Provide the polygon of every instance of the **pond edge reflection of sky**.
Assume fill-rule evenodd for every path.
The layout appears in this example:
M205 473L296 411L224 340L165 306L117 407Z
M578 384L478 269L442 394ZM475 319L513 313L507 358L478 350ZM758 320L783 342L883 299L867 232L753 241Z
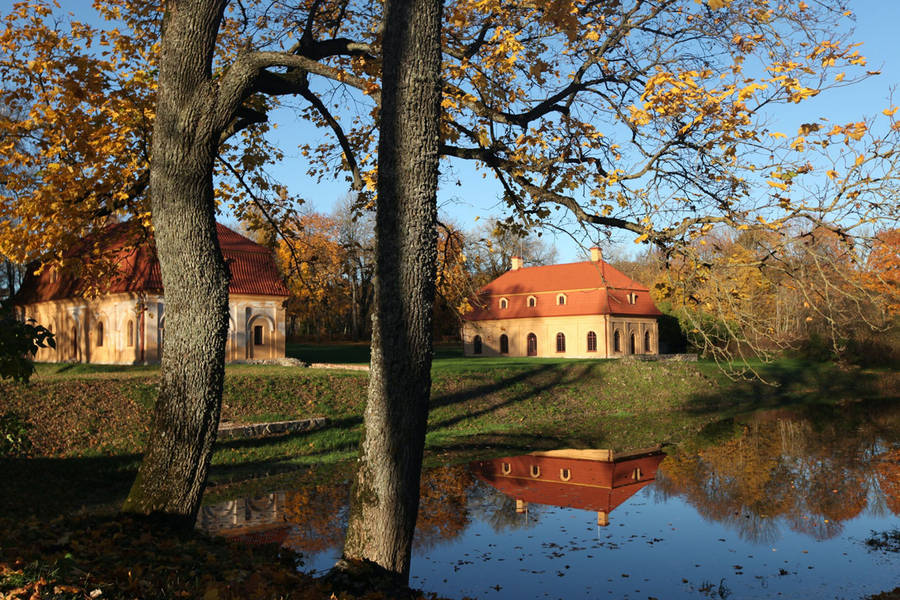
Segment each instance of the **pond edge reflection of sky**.
M818 437L829 432L800 422L778 419L748 428L739 438L691 452L682 451L666 456L657 449L615 458L561 451L505 457L423 471L421 512L411 568L411 586L446 597L501 598L858 598L900 586L900 553L870 550L864 542L872 533L900 529L900 447L895 439L865 438L827 445ZM251 543L280 542L302 553L305 571L326 572L340 556L349 483L340 481L203 507L197 526L212 533L235 535Z

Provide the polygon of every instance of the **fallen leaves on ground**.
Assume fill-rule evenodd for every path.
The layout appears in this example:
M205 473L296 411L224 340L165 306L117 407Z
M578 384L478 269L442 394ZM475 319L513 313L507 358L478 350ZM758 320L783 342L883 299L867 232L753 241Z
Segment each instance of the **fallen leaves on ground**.
M250 546L193 532L178 532L152 520L123 516L105 518L92 517L61 517L48 522L35 519L16 521L0 519L0 597L4 600L76 600L197 598L216 600L284 598L297 599L378 600L397 596L375 591L356 594L333 590L326 582L297 572L302 563L299 555L289 550L272 546ZM427 598L418 592L408 592L403 598Z

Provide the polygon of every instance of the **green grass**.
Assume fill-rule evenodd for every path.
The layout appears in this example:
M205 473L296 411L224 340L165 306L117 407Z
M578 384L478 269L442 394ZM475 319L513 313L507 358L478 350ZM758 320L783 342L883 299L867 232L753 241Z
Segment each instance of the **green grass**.
M637 448L662 443L677 444L694 435L716 439L733 431L736 418L749 412L803 405L835 404L865 398L897 398L898 374L839 369L835 365L786 360L758 366L764 377L778 386L728 379L714 364L601 360L490 358L460 358L458 349L444 348L434 363L426 461L456 461L478 456L565 447ZM0 412L14 411L26 417L34 447L31 459L0 459L4 478L36 499L24 504L14 493L0 496L0 512L52 514L80 509L116 506L128 491L147 433L157 388L158 367L108 367L96 365L40 365L31 385L0 383ZM232 421L253 422L325 416L330 424L318 431L254 440L234 440L217 445L210 480L220 486L290 472L317 464L337 465L355 456L361 435L368 373L364 372L255 365L229 365L226 369L222 417Z
M286 356L296 358L311 363L353 364L368 364L370 359L370 347L368 342L357 342L355 343L337 343L321 344L287 343L286 348ZM434 347L434 360L438 362L444 359L455 359L463 357L462 346L458 343L437 343Z

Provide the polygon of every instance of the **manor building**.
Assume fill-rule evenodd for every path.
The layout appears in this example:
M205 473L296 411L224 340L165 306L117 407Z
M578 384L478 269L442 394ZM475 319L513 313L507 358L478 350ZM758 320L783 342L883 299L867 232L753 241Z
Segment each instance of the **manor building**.
M48 268L37 274L30 269L13 301L21 318L33 319L53 332L57 348L41 348L34 359L43 362L76 362L110 364L142 364L158 362L162 354L165 336L165 302L159 265L152 239L130 243L132 229L126 224L117 224L107 229L99 243L113 259L111 274L98 286L104 293L91 299L84 296L86 282L71 272ZM229 324L226 361L281 358L285 356L285 302L288 293L269 250L222 225L217 223L218 242L230 272L229 297ZM68 259L77 259L80 249L72 252Z
M662 314L654 304L648 288L634 281L602 260L599 247L591 248L591 260L569 264L523 267L521 257L512 257L512 268L480 290L473 302L474 308L463 316L462 336L465 356L520 356L594 358L620 357L637 354L659 354L657 317Z

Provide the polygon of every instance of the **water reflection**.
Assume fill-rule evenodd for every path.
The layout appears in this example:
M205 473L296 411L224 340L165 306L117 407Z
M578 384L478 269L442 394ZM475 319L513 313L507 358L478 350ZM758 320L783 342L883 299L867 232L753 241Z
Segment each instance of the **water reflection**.
M527 513L529 504L535 504L574 508L596 512L598 526L609 526L609 513L655 479L657 469L665 455L657 448L616 455L612 449L585 450L567 449L473 462L470 467L476 476L514 500L516 513Z
M888 432L870 424L835 421L826 422L792 418L773 413L762 415L740 426L734 439L692 450L683 449L674 453L662 464L656 487L661 499L677 496L684 498L705 518L721 522L736 530L748 541L770 543L779 538L782 522L792 530L822 540L840 535L844 523L868 510L873 515L900 514L900 450L890 447Z
M287 521L285 510L286 492L278 492L259 497L232 500L213 505L203 506L198 514L197 527L212 534L238 538L249 543L270 543L285 544L293 527Z
M872 531L896 529L900 512L900 405L869 405L817 408L799 414L772 412L714 424L693 440L678 447L618 453L607 450L562 450L524 454L423 471L412 575L416 586L450 597L534 597L542 594L593 597L599 588L621 597L697 595L711 582L726 582L736 597L811 597L816 589L826 596L854 597L896 586L899 557L870 554L861 541ZM348 481L304 485L295 489L203 507L197 525L204 530L253 542L277 542L304 553L309 569L328 569L339 554L347 521ZM648 560L666 566L640 576Z

